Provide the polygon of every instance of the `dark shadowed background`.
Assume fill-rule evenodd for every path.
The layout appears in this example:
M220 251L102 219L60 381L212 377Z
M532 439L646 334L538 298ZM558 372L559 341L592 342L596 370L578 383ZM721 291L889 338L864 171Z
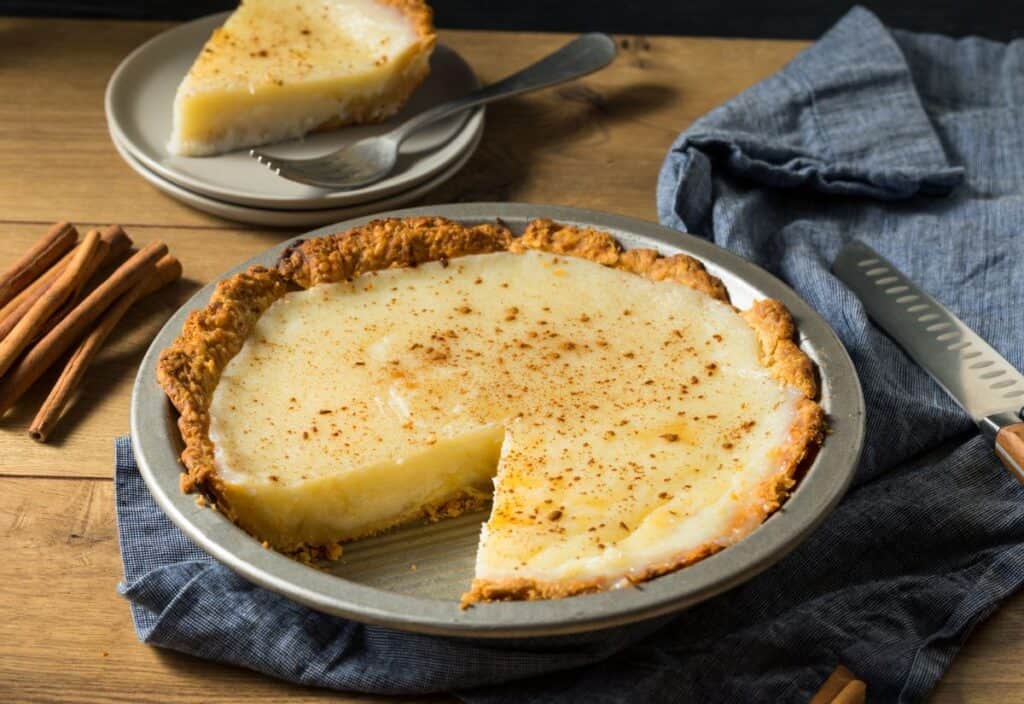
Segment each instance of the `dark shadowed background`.
M573 32L591 30L626 33L793 38L816 38L855 3L848 0L593 0L586 2L539 0L432 0L438 27L447 28L568 31ZM1024 0L867 0L861 3L876 12L889 26L961 36L973 34L1006 41L1024 33ZM120 17L136 19L189 19L237 5L233 0L0 0L0 14L96 17Z

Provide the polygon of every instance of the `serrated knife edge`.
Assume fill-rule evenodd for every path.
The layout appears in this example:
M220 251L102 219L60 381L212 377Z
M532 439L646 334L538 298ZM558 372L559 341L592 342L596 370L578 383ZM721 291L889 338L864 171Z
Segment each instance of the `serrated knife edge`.
M1024 481L1024 456L1018 456L1024 445L1024 376L993 348L943 305L919 287L873 249L858 240L844 246L834 261L832 270L860 299L871 318L883 329L965 409L986 436L995 441L998 456L1018 478Z

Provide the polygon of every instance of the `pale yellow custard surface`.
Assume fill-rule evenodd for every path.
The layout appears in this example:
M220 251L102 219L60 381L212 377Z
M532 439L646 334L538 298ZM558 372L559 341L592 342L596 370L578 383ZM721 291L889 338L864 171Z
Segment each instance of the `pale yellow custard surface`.
M239 353L227 364L212 396L209 430L222 494L242 527L284 550L360 537L423 514L421 509L461 495L497 492L477 558L477 580L509 583L523 579L545 583L599 580L607 587L657 565L672 564L696 549L730 544L752 531L774 506L760 505L762 488L788 460L781 456L803 395L773 377L759 361L757 334L732 306L674 282L659 282L579 258L530 251L483 254L373 273L284 295L263 312Z
M428 72L427 62L434 43L429 8L415 0L388 2L384 0L245 0L205 45L176 93L173 128L168 148L173 154L199 156L301 136L319 127L378 121L394 113Z

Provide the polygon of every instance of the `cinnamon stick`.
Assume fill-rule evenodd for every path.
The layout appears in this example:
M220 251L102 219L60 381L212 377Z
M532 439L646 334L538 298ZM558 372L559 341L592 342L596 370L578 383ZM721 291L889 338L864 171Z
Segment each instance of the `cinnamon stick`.
M134 244L132 240L119 224L105 227L101 234L101 238L110 245L110 250L113 256L119 256L125 253Z
M65 253L73 247L78 238L78 233L70 223L60 222L53 225L47 233L38 241L0 277L0 305L4 305L44 272Z
M110 246L103 240L98 231L92 230L86 233L86 238L93 234L100 238L98 245L84 264L81 271L76 275L74 288L70 291L64 300L39 327L33 336L32 340L37 339L47 332L79 302L87 284L108 256ZM60 281L59 277L51 286L50 289ZM40 298L49 292L44 291ZM77 254L77 248L73 251Z
M101 235L101 248L90 261L87 267L89 271L81 280L81 284L41 328L34 339L37 339L54 327L61 319L81 301L86 286L96 272L111 262L119 260L122 255L131 247L131 240L119 225L107 226Z
M132 287L148 272L150 267L167 254L167 246L161 242L154 242L142 249L120 266L82 301L21 359L10 370L8 374L0 383L0 416L6 413L30 387L64 352L81 339L90 325L102 315L116 299Z
M83 280L90 278L100 248L105 246L98 231L93 230L87 234L64 270L53 283L28 310L11 331L0 343L0 375L6 372L34 338L40 329L68 298L83 285Z
M147 274L106 311L96 326L82 342L71 357L49 395L38 412L28 431L30 438L44 443L60 418L63 410L71 396L83 379L86 371L108 337L128 310L139 299L179 279L183 270L179 261L169 254L158 261Z
M0 309L0 339L6 336L18 321L22 318L29 308L45 291L59 275L73 255L73 249L55 263L43 274Z
M52 284L74 254L72 249L46 271L46 272L0 309L0 340L7 336L17 323ZM110 261L116 261L131 247L132 241L119 225L107 226L100 237L108 246L107 254L99 265L103 266ZM62 317L70 308L70 304L77 304L81 292L66 303L67 310L59 311L55 317ZM57 321L52 318L44 328L46 332L53 327Z
M864 704L866 697L866 684L860 680L846 667L839 665L822 685L808 704Z

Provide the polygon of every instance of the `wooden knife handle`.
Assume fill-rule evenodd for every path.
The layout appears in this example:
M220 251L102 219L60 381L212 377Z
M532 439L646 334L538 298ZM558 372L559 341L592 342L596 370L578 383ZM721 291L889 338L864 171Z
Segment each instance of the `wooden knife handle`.
M1019 422L1002 428L996 435L996 454L1011 473L1024 484L1024 422Z

